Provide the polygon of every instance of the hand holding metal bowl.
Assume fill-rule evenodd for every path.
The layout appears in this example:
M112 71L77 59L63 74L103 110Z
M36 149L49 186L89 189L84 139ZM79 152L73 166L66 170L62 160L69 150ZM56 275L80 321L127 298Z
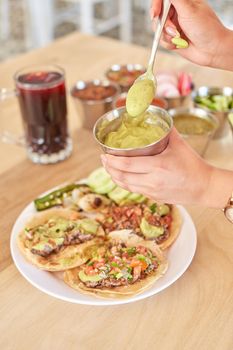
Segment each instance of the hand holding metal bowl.
M96 140L100 145L104 152L114 155L121 156L127 156L131 157L138 156L147 156L161 153L167 146L171 130L173 126L173 121L169 114L164 110L158 107L150 106L146 112L147 114L146 119L142 120L143 116L135 118L130 117L133 123L141 123L140 119L141 117L142 123L146 123L145 127L150 133L151 129L155 136L154 141L150 142L147 144L143 144L139 146L135 146L124 148L116 147L106 144L106 140L110 133L117 132L122 126L126 113L125 107L118 108L103 115L96 123L93 130L93 133ZM121 137L126 139L129 146L130 138L134 139L134 136L139 132L140 134L143 130L139 131L138 129L138 125L130 126L130 132L122 133ZM156 132L156 128L158 128L158 133ZM130 120L126 120L127 123Z

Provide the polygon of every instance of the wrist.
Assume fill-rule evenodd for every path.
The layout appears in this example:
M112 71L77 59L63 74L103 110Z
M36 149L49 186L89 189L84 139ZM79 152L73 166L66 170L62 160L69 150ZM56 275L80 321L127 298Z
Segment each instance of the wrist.
M220 35L218 39L220 44L216 53L213 58L211 66L215 68L223 69L233 71L233 52L232 48L233 42L233 31L224 27L223 26L223 30Z
M207 207L222 209L224 208L228 201L233 189L233 175L232 171L224 170L213 167L210 166L208 184L202 196L202 204Z

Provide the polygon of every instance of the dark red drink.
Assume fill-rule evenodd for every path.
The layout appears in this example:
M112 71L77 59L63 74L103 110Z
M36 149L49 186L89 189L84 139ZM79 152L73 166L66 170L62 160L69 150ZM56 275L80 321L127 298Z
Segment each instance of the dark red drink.
M16 78L16 85L23 122L25 131L25 135L27 146L31 153L41 155L49 155L57 154L62 150L66 149L68 136L67 125L67 115L66 94L64 78L64 73L57 71L36 71L24 72L18 74Z

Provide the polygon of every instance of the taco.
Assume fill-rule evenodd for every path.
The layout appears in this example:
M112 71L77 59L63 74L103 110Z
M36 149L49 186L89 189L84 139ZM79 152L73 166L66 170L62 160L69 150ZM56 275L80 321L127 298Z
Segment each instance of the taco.
M52 271L60 271L78 266L84 263L87 259L83 253L83 249L97 243L101 237L105 236L104 231L99 223L92 219L83 216L76 212L70 210L60 209L50 209L44 213L34 216L24 229L18 236L18 245L25 257L32 263L43 270Z
M98 218L102 225L106 233L110 233L112 231L126 229L130 229L146 240L154 241L162 249L168 248L176 239L181 229L182 221L179 210L176 206L167 204L158 204L149 200L146 203L125 205L120 206L113 204L110 205L100 212L102 213Z
M168 265L161 251L155 243L151 241L146 241L136 235L130 230L121 230L109 234L109 240L105 242L85 250L89 258L85 264L76 268L64 271L64 280L68 285L82 293L90 294L105 298L123 298L138 294L149 288L152 284L166 272Z

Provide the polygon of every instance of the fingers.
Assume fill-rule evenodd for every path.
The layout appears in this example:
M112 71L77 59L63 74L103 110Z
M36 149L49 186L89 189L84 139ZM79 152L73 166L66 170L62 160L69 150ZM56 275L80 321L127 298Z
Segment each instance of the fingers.
M174 126L171 131L169 141L168 146L165 151L161 154L161 157L165 155L165 154L169 154L173 156L175 159L177 152L181 152L180 153L187 147L187 143L186 142L178 132Z
M162 5L162 0L153 0L151 6L150 13L151 19L152 19L159 16L161 11Z
M174 23L169 19L167 19L164 30L163 29L162 35L160 41L161 46L165 48L165 49L172 50L176 48L176 46L171 42L172 38L173 38L180 34L179 33ZM156 24L156 22L155 21L152 25L153 30L155 30Z
M120 187L130 192L135 193L141 194L146 196L149 197L149 196L148 192L149 193L152 191L147 191L146 188L140 187L142 186L130 185L126 184L119 181L115 181L115 180L113 181Z
M119 181L114 181L118 186L128 191L133 193L137 193L145 196L148 198L154 199L155 200L159 202L165 202L165 201L162 197L162 195L158 192L160 191L155 191L145 187L141 186L127 184Z
M109 172L114 182L118 182L119 183L129 185L138 186L140 185L144 187L148 187L148 174L140 174L132 173L124 171L119 170L111 167L112 166L106 165L105 169Z
M171 37L175 37L180 34L177 27L178 25L179 24L173 21L169 18L168 18L165 24L164 28L164 32Z
M203 4L203 1L201 0L171 0L172 5L174 6L177 12L180 16L190 16L193 12L200 11L201 8Z
M172 37L166 34L162 33L162 35L160 41L160 45L164 48L168 50L173 50L177 47L171 42Z
M103 155L101 155L101 159L104 166L108 164L110 166L113 168L123 171L127 172L145 174L150 172L152 168L151 161L150 157L126 157L114 156L107 154Z

